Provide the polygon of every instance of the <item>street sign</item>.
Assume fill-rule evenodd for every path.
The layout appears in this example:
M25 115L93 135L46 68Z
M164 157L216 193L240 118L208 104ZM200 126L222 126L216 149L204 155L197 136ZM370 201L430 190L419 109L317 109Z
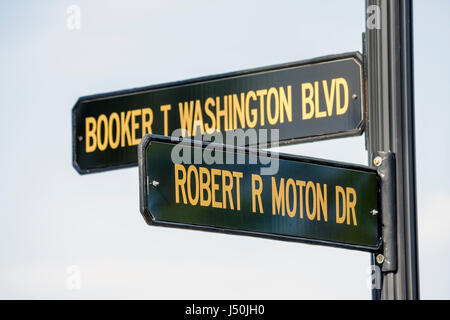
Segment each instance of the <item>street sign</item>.
M361 134L364 127L362 68L361 55L356 52L309 60L159 85L84 97L78 100L72 111L73 133L73 166L81 174L137 165L137 147L143 135L150 133L170 136L173 131L180 128L186 136L243 129L279 129L280 144L285 144Z
M212 231L334 246L375 252L381 245L379 207L380 198L378 177L375 170L367 167L282 154L267 154L263 151L205 143L188 139L170 138L157 135L146 135L139 144L140 209L147 223L152 225Z

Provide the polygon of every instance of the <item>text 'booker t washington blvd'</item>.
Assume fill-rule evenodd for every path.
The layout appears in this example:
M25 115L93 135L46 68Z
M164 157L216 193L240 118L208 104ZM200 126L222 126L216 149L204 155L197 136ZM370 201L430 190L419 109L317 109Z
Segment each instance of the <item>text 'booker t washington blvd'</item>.
M79 99L72 111L73 133L73 165L79 173L87 173L137 165L137 145L145 134L171 135L174 130L182 128L184 136L190 136L241 129L279 129L280 144L284 144L360 134L364 126L363 115L362 65L360 53L348 53L292 63L142 88L84 97Z

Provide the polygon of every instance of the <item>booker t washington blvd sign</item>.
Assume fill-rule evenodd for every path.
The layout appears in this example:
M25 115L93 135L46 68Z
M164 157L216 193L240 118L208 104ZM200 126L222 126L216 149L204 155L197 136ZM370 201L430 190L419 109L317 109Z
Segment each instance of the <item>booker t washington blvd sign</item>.
M363 113L362 63L360 53L354 52L309 60L159 85L79 98L72 111L73 134L73 165L80 174L137 165L137 145L146 133L170 136L175 129L183 129L183 136L194 136L241 129L279 129L279 139L282 144L361 134L364 126Z
M336 246L371 251L379 249L381 243L379 217L376 213L379 209L379 184L376 171L367 167L280 154L263 154L259 151L204 143L188 139L183 140L155 135L145 135L139 146L140 207L147 224L263 237Z

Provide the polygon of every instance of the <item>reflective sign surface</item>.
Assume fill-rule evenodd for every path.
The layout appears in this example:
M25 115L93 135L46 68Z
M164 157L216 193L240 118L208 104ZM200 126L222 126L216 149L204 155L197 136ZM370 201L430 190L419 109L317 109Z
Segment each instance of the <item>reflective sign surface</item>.
M187 136L240 129L279 129L280 144L284 144L361 134L364 125L363 115L362 64L358 52L340 55L196 79L118 92L85 97L79 99L72 111L73 131L73 165L78 172L87 173L137 165L137 147L143 135L150 133L169 136L177 129L183 129L183 134Z
M141 212L149 224L242 234L286 240L317 243L372 251L380 246L379 216L373 214L374 210L378 210L379 195L377 175L374 170L365 167L285 155L258 155L249 150L237 149L215 149L201 144L191 145L181 145L167 138L147 135L144 139L140 148L140 172ZM198 162L194 164L172 162L181 153L185 160L203 157L202 163ZM215 162L211 162L211 153Z

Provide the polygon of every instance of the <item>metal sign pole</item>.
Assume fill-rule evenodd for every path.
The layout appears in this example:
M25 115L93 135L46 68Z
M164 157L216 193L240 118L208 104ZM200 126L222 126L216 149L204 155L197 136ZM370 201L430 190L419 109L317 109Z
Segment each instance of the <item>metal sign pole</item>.
M390 210L383 210L382 217L383 222L393 221L394 225L387 236L383 229L384 249L382 257L372 255L372 263L381 267L381 287L373 290L373 298L385 300L408 299L419 299L418 247L417 237L416 200L415 156L413 65L412 0L366 0L366 30L364 38L364 56L366 64L368 107L366 133L370 164L374 165L374 159L382 152L389 152L395 160L395 188L393 193L394 204Z

